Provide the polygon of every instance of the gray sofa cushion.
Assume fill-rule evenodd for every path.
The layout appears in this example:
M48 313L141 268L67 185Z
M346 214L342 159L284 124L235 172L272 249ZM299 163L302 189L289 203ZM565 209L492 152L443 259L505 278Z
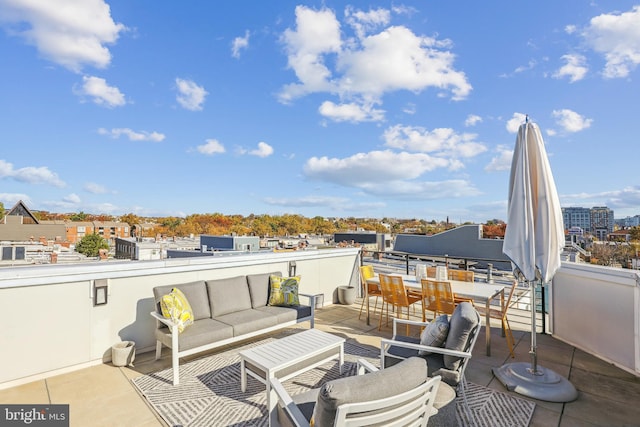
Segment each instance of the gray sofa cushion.
M277 316L257 310L251 309L247 309L222 315L216 317L216 320L232 326L234 336L238 336L257 331L266 328L278 325Z
M162 296L170 293L173 288L177 288L184 293L192 309L194 316L194 320L198 320L207 318L211 318L210 302L207 293L206 285L204 281L197 281L188 283L175 285L166 285L153 288L157 312L161 313L159 306L160 301Z
M257 308L257 310L277 316L278 323L283 323L296 320L307 317L311 316L311 306L300 305L298 306L290 306L286 307L274 306L266 306Z
M210 280L206 281L207 288L208 292L212 318L216 318L223 315L244 310L251 309L251 299L247 282L246 276L235 277L215 280Z
M179 336L179 350L182 351L219 341L233 337L233 327L227 324L211 319L202 319L187 327ZM156 330L155 334L157 340L162 342L166 347L171 347L171 334L166 326Z
M411 390L424 383L427 377L427 365L423 358L409 358L391 367L377 372L337 379L327 382L321 387L313 415L315 426L322 427L329 427L333 426L337 408L342 404L378 400L402 393Z
M463 302L458 305L451 316L449 323L449 331L445 345L446 349L465 351L468 345L471 332L479 323L479 315L471 303L467 302ZM461 359L460 357L444 355L444 363L447 369L454 370L458 369Z
M270 275L282 276L282 272L271 272L273 273L268 273L247 275L246 277L250 292L251 298L252 308L257 308L266 306L268 301L270 286Z

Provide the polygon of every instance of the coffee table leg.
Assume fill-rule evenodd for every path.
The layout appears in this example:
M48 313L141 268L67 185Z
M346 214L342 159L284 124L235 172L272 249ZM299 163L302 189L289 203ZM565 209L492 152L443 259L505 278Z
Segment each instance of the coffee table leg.
M240 367L241 369L241 374L240 372L241 378L241 390L242 392L246 392L247 378L246 368L244 359L241 359Z
M339 353L339 371L341 375L343 373L344 355L344 347L342 343L340 344Z
M267 405L269 417L269 427L274 427L279 426L276 407L277 403L277 397L275 391L272 390L271 383L270 379L274 377L273 373L269 372L266 376L266 389Z

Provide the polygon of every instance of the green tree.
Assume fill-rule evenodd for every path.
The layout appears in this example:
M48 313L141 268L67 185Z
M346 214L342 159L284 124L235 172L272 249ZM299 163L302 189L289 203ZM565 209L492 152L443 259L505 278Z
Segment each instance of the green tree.
M70 220L76 222L86 221L88 217L88 214L87 214L82 211L79 212L70 216Z
M95 257L99 255L99 249L108 249L109 247L107 241L101 236L97 234L93 233L84 236L76 246L76 252L83 254L89 257Z
M0 204L0 218L3 218L5 213L5 210L4 205L1 201Z

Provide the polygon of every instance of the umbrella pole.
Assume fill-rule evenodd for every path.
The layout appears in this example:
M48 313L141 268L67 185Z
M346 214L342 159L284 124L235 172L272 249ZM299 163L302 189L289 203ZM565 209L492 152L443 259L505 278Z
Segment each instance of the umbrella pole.
M531 298L531 340L531 346L529 354L531 358L531 362L530 373L534 375L543 375L538 371L537 362L537 348L536 333L537 329L536 320L536 304L535 285L535 281L529 281L530 292Z

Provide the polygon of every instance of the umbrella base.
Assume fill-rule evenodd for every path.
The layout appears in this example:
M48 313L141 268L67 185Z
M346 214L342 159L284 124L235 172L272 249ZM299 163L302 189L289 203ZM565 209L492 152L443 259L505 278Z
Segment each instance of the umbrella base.
M569 402L574 400L578 397L578 393L574 386L565 378L559 375L553 371L537 365L537 372L533 373L531 369L531 364L522 362L506 364L498 368L493 368L493 373L498 379L509 391L513 391L524 396L540 400L552 402Z

